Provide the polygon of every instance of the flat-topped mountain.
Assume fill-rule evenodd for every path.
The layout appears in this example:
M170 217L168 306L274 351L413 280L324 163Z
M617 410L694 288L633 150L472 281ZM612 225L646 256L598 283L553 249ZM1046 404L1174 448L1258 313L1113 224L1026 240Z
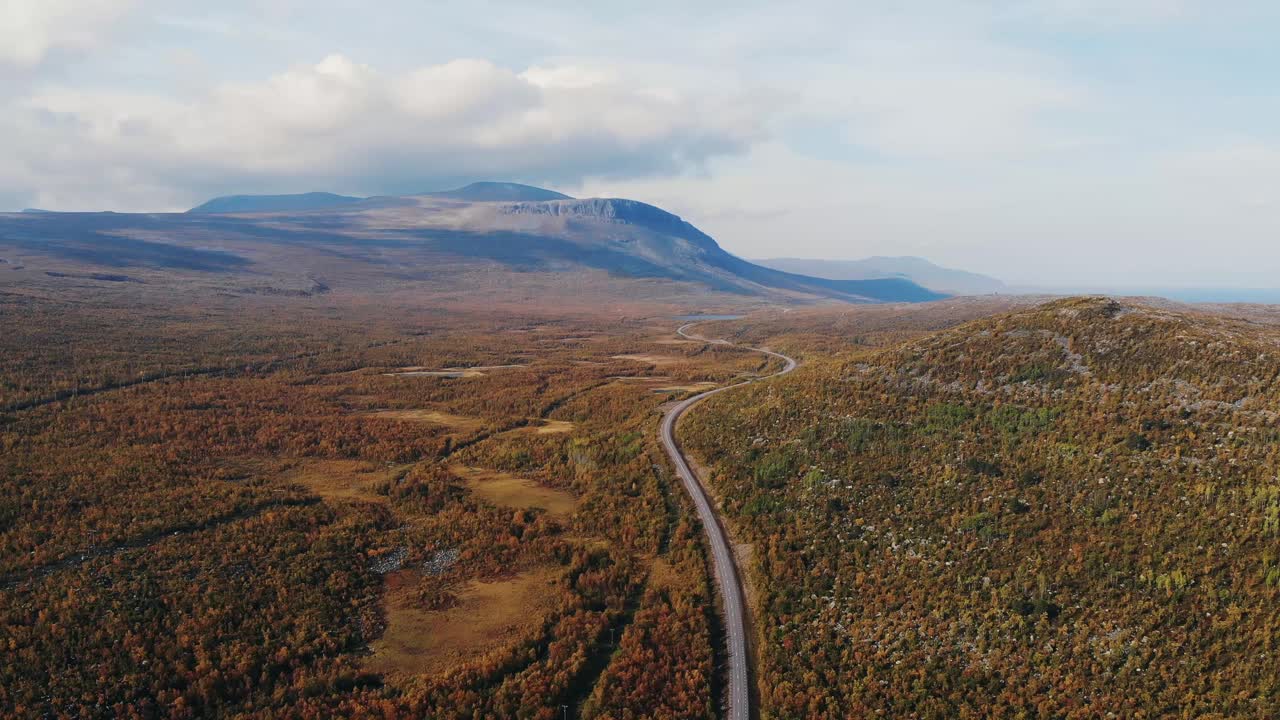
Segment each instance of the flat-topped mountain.
M325 209L384 199L340 195L326 192L310 192L297 194L267 195L236 195L217 197L187 211L193 214L246 214ZM570 196L557 192L524 184L501 182L477 182L457 189L427 193L427 197L475 202L501 202L571 200Z
M555 191L517 183L503 182L478 182L453 190L430 193L432 197L448 198L473 202L522 201L531 201L535 202L574 199L569 196Z
M548 294L590 277L604 293L685 294L709 291L779 300L831 299L852 302L918 302L943 296L901 277L849 280L821 278L762 267L725 252L714 239L677 215L638 201L607 198L575 199L554 191L512 183L477 183L454 190L413 196L362 198L321 193L218 198L182 214L57 213L46 215L0 216L0 248L53 261L55 272L136 269L228 275L252 274L251 287L262 286L261 276L271 276L268 286L290 292L309 292L318 283L328 290L368 293L404 289L465 291L481 281L502 291L534 282ZM93 268L63 267L68 262Z
M360 202L363 198L346 196L323 192L312 192L308 193L284 195L235 195L215 198L188 211L195 214L275 212L280 211L307 210L330 208Z

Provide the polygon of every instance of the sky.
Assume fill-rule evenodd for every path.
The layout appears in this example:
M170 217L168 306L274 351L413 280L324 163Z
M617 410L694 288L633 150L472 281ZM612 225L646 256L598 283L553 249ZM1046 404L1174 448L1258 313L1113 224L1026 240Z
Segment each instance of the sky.
M693 222L739 256L853 259L873 255L917 255L1026 286L1278 287L1280 277L1280 2L1246 0L902 0L879 2L595 2L476 0L286 0L203 2L182 0L6 0L0 4L0 209L177 211L222 194L328 191L361 195L421 193L481 180L522 181L582 196L627 197L659 205Z

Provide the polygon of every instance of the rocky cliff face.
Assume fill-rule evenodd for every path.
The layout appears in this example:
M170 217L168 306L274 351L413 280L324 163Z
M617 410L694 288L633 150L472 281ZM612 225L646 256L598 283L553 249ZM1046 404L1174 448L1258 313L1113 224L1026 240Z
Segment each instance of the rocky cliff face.
M632 225L686 240L706 250L721 250L714 240L680 217L648 204L632 200L605 198L545 202L527 202L513 203L504 207L504 211L510 214L548 215L573 219L586 219Z

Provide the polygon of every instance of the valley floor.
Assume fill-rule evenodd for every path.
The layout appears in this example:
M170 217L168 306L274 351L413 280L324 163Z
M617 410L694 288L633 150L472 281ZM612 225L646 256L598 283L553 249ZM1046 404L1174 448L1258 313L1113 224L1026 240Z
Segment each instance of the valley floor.
M663 414L694 394L775 373L780 361L745 349L764 345L803 362L795 373L711 396L680 423L679 442L706 465L700 477L750 558L760 717L1265 717L1277 715L1277 480L1280 338L1272 315L1254 308L1202 310L1099 299L956 299L921 305L815 306L700 320L692 334L728 340L718 344L670 334L688 308L641 303L583 312L541 307L372 303L331 295L180 299L114 291L66 298L30 288L0 294L0 679L0 715L100 717L348 717L715 718L731 683L712 579L716 563L696 511L657 437ZM700 314L745 314L717 306Z

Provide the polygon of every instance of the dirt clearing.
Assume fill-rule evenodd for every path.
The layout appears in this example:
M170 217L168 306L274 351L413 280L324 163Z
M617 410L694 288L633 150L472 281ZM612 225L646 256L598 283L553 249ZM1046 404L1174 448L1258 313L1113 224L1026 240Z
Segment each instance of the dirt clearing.
M450 469L465 481L472 492L495 505L514 508L541 508L556 517L566 517L576 508L577 499L567 492L542 486L533 481L503 472L454 464Z
M700 382L691 384L666 386L653 388L653 392L658 393L685 392L699 392L715 388L717 384L713 382Z
M542 425L538 426L535 431L538 435L555 434L560 434L572 432L575 426L573 422L557 420L544 420Z
M409 410L384 410L372 412L368 416L373 417L405 421L420 422L445 426L456 430L468 432L477 430L484 426L484 421L474 417L454 415L436 410L420 409L411 409Z
M387 502L386 496L377 493L376 489L379 484L390 481L408 466L390 467L361 460L303 460L284 470L279 477L283 482L302 485L315 494L327 500L344 500L383 503Z
M505 364L499 365L460 367L448 367L440 369L432 369L421 366L412 366L399 368L391 372L383 373L384 376L393 377L405 377L420 376L450 378L468 378L485 376L488 372L528 367L528 364Z
M396 678L444 671L478 659L510 643L517 642L539 629L545 616L552 610L559 591L562 570L558 567L543 567L521 573L509 578L472 582L457 595L458 603L448 610L430 611L415 607L414 596L422 577L417 571L401 571L387 576L386 604L387 628L381 637L370 644L372 655L363 663L366 670Z
M610 356L614 359L628 360L656 365L665 365L688 362L688 358L677 356L646 354L622 354Z
M451 367L443 368L442 371L451 372L458 372L483 374L484 372L491 371L529 367L528 363L522 363L518 364L510 364L481 366L459 367Z
M696 580L683 575L667 561L662 558L655 558L652 564L648 581L651 588L662 590L670 590L679 588L690 589L695 585Z
M478 370L471 369L465 370L432 370L410 369L403 369L398 371L389 373L384 373L384 376L391 377L406 377L421 376L451 378L482 377L484 373Z

